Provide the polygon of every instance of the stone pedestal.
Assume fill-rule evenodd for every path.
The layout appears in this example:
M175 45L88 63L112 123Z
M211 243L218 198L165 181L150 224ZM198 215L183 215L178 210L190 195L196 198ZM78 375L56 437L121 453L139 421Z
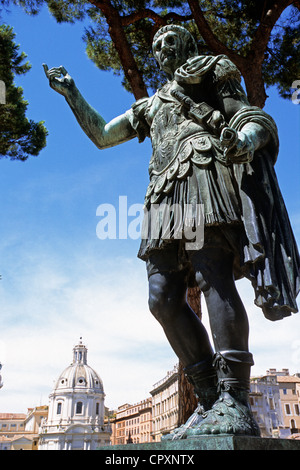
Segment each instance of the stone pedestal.
M195 439L187 439L175 441L164 441L155 443L133 444L110 446L101 447L97 450L113 451L117 453L120 451L123 453L123 451L130 452L133 456L135 451L143 451L156 453L167 452L171 453L173 452L184 451L189 454L194 451L209 450L220 451L237 450L290 450L296 450L300 451L300 440L264 438L245 436L223 435L217 435L213 436L202 436Z

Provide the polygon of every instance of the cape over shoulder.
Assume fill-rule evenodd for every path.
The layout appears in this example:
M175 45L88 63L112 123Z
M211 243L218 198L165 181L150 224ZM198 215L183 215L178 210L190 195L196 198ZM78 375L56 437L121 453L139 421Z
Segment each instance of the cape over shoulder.
M225 81L231 78L234 78L240 81L241 75L237 67L232 63L228 57L224 55L212 56L197 56L190 59L175 71L175 78L178 83L183 83L196 84L201 82L205 75L209 72L213 72L213 79L216 83Z

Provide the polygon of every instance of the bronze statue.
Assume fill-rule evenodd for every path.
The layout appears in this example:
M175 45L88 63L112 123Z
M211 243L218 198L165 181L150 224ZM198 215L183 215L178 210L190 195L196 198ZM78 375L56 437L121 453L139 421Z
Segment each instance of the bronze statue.
M84 100L71 77L63 67L49 69L43 65L51 87L64 96L85 133L101 149L116 145L136 137L142 142L147 136L151 138L153 152L149 167L150 180L145 199L147 221L138 256L146 262L149 281L149 306L152 313L162 326L171 345L182 364L199 400L199 405L186 424L175 430L167 439L175 439L222 433L259 436L259 428L252 415L248 401L250 372L253 358L248 348L248 319L245 309L236 289L235 280L245 276L250 280L254 289L256 304L270 320L277 320L297 312L296 298L299 291L300 260L287 213L277 182L274 167L278 152L277 128L272 118L262 110L250 105L240 83L240 74L234 64L225 56L198 56L196 43L190 33L181 26L169 25L160 29L153 39L153 53L159 65L168 75L168 82L152 96L137 101L127 112L108 123ZM186 294L188 287L199 285L206 301L214 345L213 350L206 329L187 303ZM188 244L184 229L187 224L196 234L200 224L204 225L204 242ZM169 207L177 207L177 217L174 211L170 214ZM153 206L160 209L159 216L152 210ZM153 225L157 233L153 237Z

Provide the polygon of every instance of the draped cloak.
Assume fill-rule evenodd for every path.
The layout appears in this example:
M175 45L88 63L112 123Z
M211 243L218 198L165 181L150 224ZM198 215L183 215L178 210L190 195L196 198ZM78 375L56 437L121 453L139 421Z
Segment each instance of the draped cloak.
M145 199L145 206L148 211L155 203L167 209L175 204L195 208L202 204L205 226L237 227L239 235L239 243L235 250L234 274L236 279L246 277L251 281L255 294L255 304L261 308L267 319L278 320L297 312L296 298L300 289L300 258L287 212L274 169L279 147L276 124L270 116L259 108L250 105L240 84L240 75L236 67L227 57L223 56L201 56L190 59L175 72L174 79L166 84L151 97L137 101L128 112L128 117L141 142L147 136L151 138L153 151L149 166L150 180ZM191 117L169 91L175 86L182 86L186 93L201 98L205 108L206 103L223 114L228 126L240 132L249 123L257 123L268 131L269 139L266 145L256 151L251 162L227 165L219 137ZM138 256L145 261L154 250L162 249L175 238L175 227L170 218L168 237L164 238L162 228L158 237L152 237L150 231L142 240ZM228 116L222 104L225 97L231 97L240 105L234 115ZM192 210L193 216L189 215L191 224L197 225L199 216L196 210Z

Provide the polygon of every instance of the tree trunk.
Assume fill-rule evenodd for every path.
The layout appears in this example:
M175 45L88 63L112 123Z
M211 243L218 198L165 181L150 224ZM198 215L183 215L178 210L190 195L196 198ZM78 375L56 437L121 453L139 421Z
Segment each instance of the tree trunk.
M197 400L194 394L194 390L192 385L187 380L183 371L183 367L181 363L179 363L179 368L178 375L179 379L178 390L178 401L179 405L178 416L178 426L185 423L197 407ZM188 289L188 302L191 307L200 319L201 317L201 293L200 288L196 287Z
M138 68L131 48L128 42L122 23L122 19L117 9L113 6L109 0L95 1L97 0L90 0L90 3L94 5L101 10L106 19L106 21L109 27L109 33L113 42L121 62L124 73L126 78L130 84L136 100L148 96L147 88L144 82L142 73Z
M234 50L230 49L223 43L219 39L213 32L205 17L198 0L188 0L189 5L199 31L206 43L214 54L225 54L239 69L245 81L246 89L248 98L251 105L263 108L267 97L262 72L262 67L265 55L272 31L276 23L285 9L293 3L299 8L300 2L293 2L293 0L282 0L269 2L268 8L265 8L259 25L251 42L249 51L244 58Z
M252 67L247 68L247 71L243 72L243 68L241 71L245 82L246 91L249 102L252 106L256 106L264 109L266 99L268 97L265 90L265 86L262 74L262 67L253 67L253 64Z

